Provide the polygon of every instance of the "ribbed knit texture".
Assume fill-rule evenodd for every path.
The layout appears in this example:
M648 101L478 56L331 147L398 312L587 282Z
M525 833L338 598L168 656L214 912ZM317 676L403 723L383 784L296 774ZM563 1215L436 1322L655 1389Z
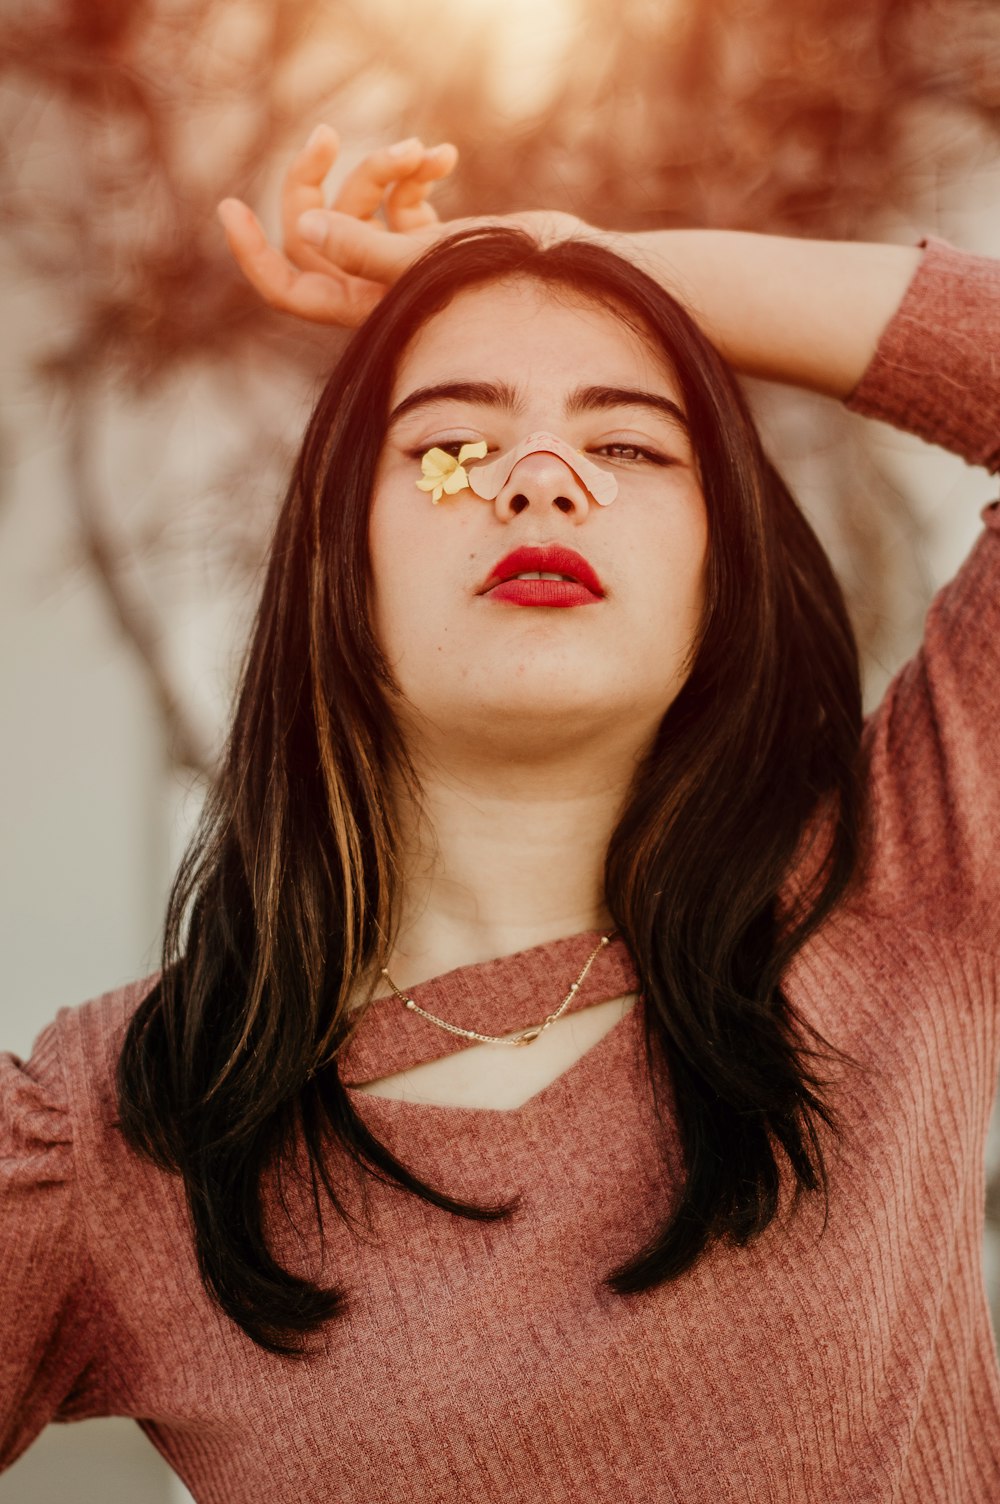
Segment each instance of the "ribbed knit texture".
M839 1071L833 1095L846 1135L827 1147L832 1181L828 1224L814 1198L744 1251L718 1246L684 1279L638 1296L615 1297L600 1280L642 1246L673 1197L672 1132L660 1139L646 1075L640 1003L560 1078L515 1111L428 1106L355 1093L354 1102L379 1137L420 1175L454 1194L490 1202L521 1192L524 1205L511 1223L476 1224L431 1207L396 1188L367 1182L370 1221L362 1236L329 1213L324 1262L306 1198L288 1184L297 1232L273 1209L275 1251L289 1267L348 1287L353 1314L327 1328L323 1354L299 1365L264 1354L212 1304L199 1281L181 1184L128 1152L114 1124L113 1070L120 1033L148 982L60 1011L27 1062L0 1056L0 1271L0 1465L13 1461L47 1422L110 1414L135 1417L201 1504L513 1504L748 1504L995 1504L1000 1498L1000 1383L982 1278L984 1145L998 1067L997 964L1000 831L1000 523L993 507L972 556L931 608L923 651L897 678L867 732L878 827L869 881L803 950L786 981L793 1003L858 1064ZM851 404L995 466L1000 452L1000 266L932 243ZM412 990L422 1007L464 1026L495 1034L538 1022L562 997L598 937L588 932L444 975ZM389 999L362 1019L344 1080L387 1074L464 1045ZM582 1008L634 988L631 963L620 940L599 957L574 1005ZM360 1216L365 1185L346 1177Z

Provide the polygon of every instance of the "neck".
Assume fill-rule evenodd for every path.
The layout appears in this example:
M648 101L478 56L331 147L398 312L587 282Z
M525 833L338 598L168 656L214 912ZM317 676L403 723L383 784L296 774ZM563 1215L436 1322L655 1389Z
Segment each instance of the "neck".
M386 965L395 984L404 989L454 968L502 956L588 929L609 930L614 926L603 896L604 855L634 769L634 755L553 762L543 765L435 766L418 768L424 801L418 814L409 803L403 805L402 896L396 939Z

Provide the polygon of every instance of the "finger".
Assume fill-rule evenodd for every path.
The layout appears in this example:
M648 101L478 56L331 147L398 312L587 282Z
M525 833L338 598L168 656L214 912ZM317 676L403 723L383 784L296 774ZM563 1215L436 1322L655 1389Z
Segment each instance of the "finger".
M320 211L312 210L302 217L299 227L300 234L320 251L327 262L344 274L368 279L383 284L394 283L425 247L409 237L390 232L381 226L335 210Z
M283 252L293 263L303 269L321 271L325 270L321 257L299 237L297 227L300 216L311 208L323 208L325 203L323 188L324 182L339 152L339 137L329 125L321 124L315 128L303 149L291 162L282 183L281 214Z
M400 178L413 172L423 161L425 149L417 137L367 155L344 180L333 201L332 208L340 213L362 219L370 219L379 209L387 189Z
M286 174L285 185L292 188L301 187L314 192L322 190L323 183L339 152L340 142L336 130L322 122L315 127L302 149L292 160Z
M229 199L219 204L218 211L231 253L244 276L268 305L311 321L354 327L363 320L385 290L378 284L352 283L328 275L301 271L268 242L261 226L248 207L237 200Z
M425 155L424 161L409 177L401 179L391 189L385 202L384 210L386 223L390 230L405 233L438 221L438 215L426 198L435 184L453 171L458 159L457 149L452 144L444 144Z

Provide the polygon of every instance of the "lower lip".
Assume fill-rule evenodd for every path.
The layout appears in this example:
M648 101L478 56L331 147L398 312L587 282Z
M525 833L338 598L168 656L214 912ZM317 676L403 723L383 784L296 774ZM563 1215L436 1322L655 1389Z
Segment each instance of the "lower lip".
M523 606L567 607L598 603L602 598L577 582L541 580L509 580L494 587L486 593L490 599Z

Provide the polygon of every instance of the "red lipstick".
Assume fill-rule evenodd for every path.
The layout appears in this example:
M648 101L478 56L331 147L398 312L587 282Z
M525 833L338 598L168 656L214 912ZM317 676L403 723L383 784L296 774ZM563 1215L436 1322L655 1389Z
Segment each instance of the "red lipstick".
M597 603L604 595L603 586L594 570L581 555L570 549L557 545L519 547L498 562L480 588L478 594L488 594L495 601L528 606L571 606ZM562 580L519 580L514 577L527 573L558 574L567 577Z

